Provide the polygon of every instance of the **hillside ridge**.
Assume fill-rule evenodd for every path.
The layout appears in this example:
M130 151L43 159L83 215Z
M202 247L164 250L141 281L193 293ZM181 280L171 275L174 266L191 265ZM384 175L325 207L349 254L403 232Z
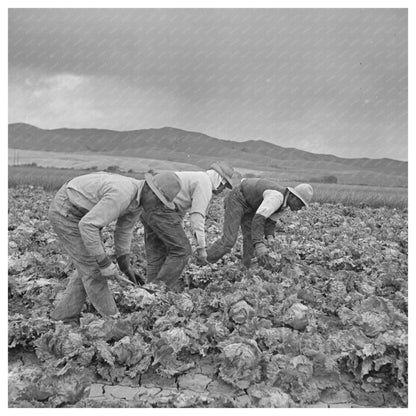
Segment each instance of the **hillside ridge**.
M236 166L242 166L253 169L285 171L293 169L314 172L331 172L335 174L350 171L356 172L365 171L384 175L407 176L408 162L385 158L380 159L362 158L343 158L335 155L314 153L294 148L287 148L262 140L248 140L240 142L212 137L203 133L184 130L173 127L167 127L122 131L93 128L71 128L43 129L24 123L10 123L8 136L10 148L62 152L93 152L134 157L151 158L193 164L204 167L217 159L227 159Z

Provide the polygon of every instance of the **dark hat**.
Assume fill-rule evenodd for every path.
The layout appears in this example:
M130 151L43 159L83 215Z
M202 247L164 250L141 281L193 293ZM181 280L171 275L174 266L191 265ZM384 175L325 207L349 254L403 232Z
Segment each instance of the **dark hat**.
M226 162L222 161L217 161L219 162L215 162L209 167L214 170L227 181L227 182L226 186L231 189L232 189L232 184L231 179L234 173L234 169Z
M175 173L171 172L162 172L164 173L159 173L154 176L149 173L145 173L145 181L156 195L162 202L164 205L170 209L175 209L175 204L172 202L181 189L181 180Z

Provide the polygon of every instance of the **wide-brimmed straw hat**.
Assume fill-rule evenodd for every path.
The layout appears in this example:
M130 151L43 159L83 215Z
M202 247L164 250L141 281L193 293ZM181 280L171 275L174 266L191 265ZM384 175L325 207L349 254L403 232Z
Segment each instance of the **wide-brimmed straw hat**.
M300 184L298 185L294 188L288 187L288 190L294 195L301 200L303 204L307 207L311 200L312 200L313 194L313 189L311 185L306 183L304 184Z
M179 177L173 172L162 172L164 173L159 173L153 176L152 174L148 173L145 174L145 180L151 189L161 201L164 205L170 209L175 209L175 204L172 202L181 189L181 181Z
M234 169L226 162L222 161L217 161L219 162L215 162L209 167L214 170L227 181L226 186L230 189L232 189L232 183L231 179L234 173Z

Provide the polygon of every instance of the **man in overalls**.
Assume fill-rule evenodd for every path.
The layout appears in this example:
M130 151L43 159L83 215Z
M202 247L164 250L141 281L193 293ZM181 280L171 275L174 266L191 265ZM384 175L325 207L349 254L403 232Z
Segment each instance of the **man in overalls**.
M183 222L185 214L189 212L191 231L197 245L196 258L200 265L206 264L205 217L212 195L221 193L225 187L232 188L231 178L234 171L230 165L222 160L212 164L207 171L189 171L175 172L181 182L181 188L173 201L176 206L176 213L169 217L169 221L160 218L145 207L141 220L144 226L147 263L147 269L146 273L147 281L156 283L164 282L170 290L181 290L180 276L191 254L191 246L184 229Z

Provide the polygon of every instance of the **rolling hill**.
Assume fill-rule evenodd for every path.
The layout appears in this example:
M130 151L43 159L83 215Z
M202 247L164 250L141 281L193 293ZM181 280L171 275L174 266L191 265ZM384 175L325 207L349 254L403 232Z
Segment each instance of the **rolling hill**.
M302 180L317 179L326 175L335 175L341 183L360 183L372 185L407 186L407 177L408 163L391 159L373 159L365 158L347 159L331 155L317 154L292 148L286 148L264 141L253 141L238 142L214 138L204 134L168 127L157 129L146 129L130 131L116 131L100 129L71 129L65 128L46 130L22 123L9 124L8 144L9 148L70 153L89 153L164 160L189 164L205 169L213 160L225 159L244 172L252 170L265 172L271 176L285 175L290 178Z

